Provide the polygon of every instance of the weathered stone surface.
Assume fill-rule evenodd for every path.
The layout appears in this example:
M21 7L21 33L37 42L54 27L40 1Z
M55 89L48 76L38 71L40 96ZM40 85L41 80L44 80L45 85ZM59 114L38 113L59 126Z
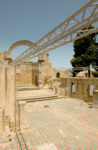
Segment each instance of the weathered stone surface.
M0 136L3 135L3 134L5 130L5 117L4 110L2 109L0 109Z
M37 86L39 85L41 87L46 87L46 85L48 85L50 81L51 80L55 80L53 79L57 78L57 73L61 74L60 75L59 78L64 78L72 75L71 74L69 71L63 71L57 70L52 68L52 64L50 63L49 62L49 56L44 54L44 55L39 56L39 58L38 62L32 63L34 62L30 63L23 63L16 68L16 84L19 85L32 85L32 84Z
M84 101L89 102L93 100L93 95L91 97L90 91L93 93L93 91L92 92L90 88L90 87L92 84L95 88L96 91L98 88L98 78L65 78L63 79L59 79L55 82L61 82L60 86L56 85L58 86L54 86L58 88L59 88L59 94L61 95L70 97L80 99ZM75 84L75 88L74 90L76 91L72 92L72 84ZM93 90L93 87L92 89Z
M6 97L6 69L5 65L1 65L0 68L0 108L4 108L5 106L5 105L6 99L5 101Z
M27 69L27 67L32 67L32 64L23 64L19 66L19 69L17 66L16 71L16 84L19 85L32 85L33 83L33 73L32 69Z
M50 144L43 144L43 145L38 147L37 149L40 150L57 150L56 146L52 143L48 143Z
M94 90L93 95L93 106L96 108L98 108L98 90Z
M7 75L6 84L6 116L9 116L9 118L11 126L13 126L15 123L15 107L16 93L15 78L15 67L13 66L8 66L7 68L6 77Z
M20 115L19 113L19 118L20 120L19 119L20 125L20 129L22 129L26 127L27 122L27 118L26 105L26 101L19 101L19 109L20 109L19 111Z
M23 121L22 119L24 115L24 113L26 117L26 112L25 110L26 104L20 104L20 114L18 113L19 108L16 104L16 99L21 100L23 97L26 101L26 99L34 97L36 95L40 97L42 96L40 95L49 95L49 94L65 96L80 99L84 101L89 102L93 100L94 106L98 107L98 92L94 91L94 96L93 94L93 90L98 90L98 78L74 78L70 78L68 72L68 78L63 78L61 77L65 77L66 74L57 70L54 74L52 67L53 66L49 63L49 59L48 55L44 55L40 57L39 58L38 62L34 63L23 63L16 68L16 70L14 66L4 65L0 65L0 109L5 111L5 115L4 116L0 116L1 121L0 125L1 133L3 132L2 125L5 129L5 125L9 126L13 131L15 128L15 123L18 128L20 123L22 127L23 125L24 127L26 120L25 116ZM28 92L26 94L26 90L21 91L16 92L16 85L24 86L25 85L29 85L29 86L33 85L36 87L40 86L41 88L38 89L45 88L42 91L37 89L37 91L33 89L33 90L29 88ZM53 91L49 93L49 91L47 92L50 88ZM7 121L2 121L3 117ZM58 76L56 76L56 73L58 73ZM4 55L6 54L5 52ZM17 93L17 98L16 96ZM19 119L20 116L20 121Z

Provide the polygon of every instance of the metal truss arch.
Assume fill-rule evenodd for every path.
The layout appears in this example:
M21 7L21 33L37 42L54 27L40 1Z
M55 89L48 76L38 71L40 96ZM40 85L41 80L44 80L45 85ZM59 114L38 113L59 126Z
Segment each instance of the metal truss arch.
M26 40L20 40L18 41L17 41L11 45L7 52L7 57L10 58L12 52L16 47L24 45L27 46L31 47L35 44L30 41Z
M15 65L16 65L24 61L26 61L32 58L36 57L40 55L48 52L62 46L67 44L68 43L72 42L78 39L93 33L98 32L98 28L91 29L89 30L88 28L89 26L94 24L94 23L98 22L98 0L92 0L89 2L77 11L71 16L68 18L63 22L51 31L40 39L40 40L36 42L34 46L32 46L21 54L20 56L16 58L12 64ZM76 35L81 32L83 33L78 36L78 38ZM91 9L90 13L89 10L89 9ZM85 30L82 29L86 28L85 29Z

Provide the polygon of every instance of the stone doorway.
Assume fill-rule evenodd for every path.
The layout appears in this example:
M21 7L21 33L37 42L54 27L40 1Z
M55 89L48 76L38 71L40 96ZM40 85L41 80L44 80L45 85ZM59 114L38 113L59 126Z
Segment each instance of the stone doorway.
M56 78L60 78L60 73L58 71L56 74Z

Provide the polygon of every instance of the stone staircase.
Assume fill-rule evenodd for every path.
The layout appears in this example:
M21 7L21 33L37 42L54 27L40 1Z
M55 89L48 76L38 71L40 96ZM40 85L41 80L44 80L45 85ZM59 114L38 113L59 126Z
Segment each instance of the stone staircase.
M16 90L19 91L25 91L28 90L26 91L31 90L36 90L41 89L37 86L33 85L30 85L26 86L16 86Z
M16 99L20 101L26 101L30 102L33 101L31 102L37 101L50 100L64 98L60 96L59 96L54 93L55 92L49 89L41 89L36 87L28 86L29 87L24 86L26 87L21 87L19 88L18 86L16 94Z
M59 96L52 96L50 97L42 97L38 98L40 97L36 98L38 97L34 98L30 98L26 99L28 98L24 99L17 99L20 101L25 101L26 100L28 102L34 102L38 101L51 100L63 98L65 97Z

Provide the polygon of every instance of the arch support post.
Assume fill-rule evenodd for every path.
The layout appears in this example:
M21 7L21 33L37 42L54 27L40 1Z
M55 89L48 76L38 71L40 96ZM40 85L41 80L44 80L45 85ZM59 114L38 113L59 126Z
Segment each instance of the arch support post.
M5 111L6 97L6 69L5 65L0 65L0 136L2 136L5 130Z
M15 82L16 78L15 75L16 77L16 71L15 66L7 66L6 77L7 75L6 80L6 117L8 117L9 121L9 125L12 130L15 130L15 115L16 111L15 113L16 99L16 86Z

